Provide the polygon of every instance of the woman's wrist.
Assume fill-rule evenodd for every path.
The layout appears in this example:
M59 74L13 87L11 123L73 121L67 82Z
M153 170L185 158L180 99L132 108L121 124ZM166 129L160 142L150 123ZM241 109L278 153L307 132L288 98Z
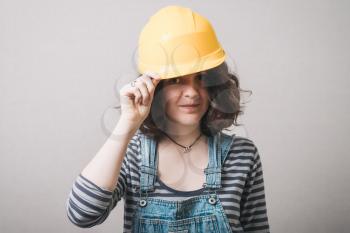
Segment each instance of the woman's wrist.
M139 124L128 120L123 118L120 118L118 122L113 131L114 133L121 134L132 134L132 135L136 132L139 127Z

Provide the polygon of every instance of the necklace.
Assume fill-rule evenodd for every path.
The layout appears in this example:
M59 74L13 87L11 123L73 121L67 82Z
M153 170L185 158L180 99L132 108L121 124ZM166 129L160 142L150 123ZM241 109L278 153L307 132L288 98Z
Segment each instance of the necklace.
M190 152L191 148L192 150L192 147L198 140L202 135L202 133L200 133L200 134L197 138L191 145L187 146L180 145L180 144L175 141L164 132L163 132L168 138L176 144L182 147L183 149L184 147L183 153L187 153Z

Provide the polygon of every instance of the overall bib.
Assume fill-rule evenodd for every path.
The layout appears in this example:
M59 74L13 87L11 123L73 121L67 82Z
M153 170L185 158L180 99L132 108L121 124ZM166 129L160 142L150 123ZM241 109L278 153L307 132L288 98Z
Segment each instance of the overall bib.
M232 233L230 225L221 203L216 192L221 186L221 168L224 160L232 143L232 136L219 133L208 138L209 154L209 161L208 165L204 170L206 177L206 181L203 185L205 188L202 195L192 197L188 199L180 201L171 201L149 197L146 195L154 190L154 185L157 174L158 159L156 153L157 142L152 138L142 135L141 140L141 151L142 161L139 192L140 198L132 220L132 232L137 233L168 233L172 232L183 233Z

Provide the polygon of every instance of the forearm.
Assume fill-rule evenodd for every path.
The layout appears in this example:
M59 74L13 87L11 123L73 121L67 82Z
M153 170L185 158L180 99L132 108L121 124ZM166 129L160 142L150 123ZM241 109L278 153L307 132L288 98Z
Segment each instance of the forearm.
M135 133L137 131L137 127L122 120L119 120L117 124L112 133L94 157L83 170L81 174L88 179L100 187L112 191L115 187L120 171L125 154L129 143L132 137Z

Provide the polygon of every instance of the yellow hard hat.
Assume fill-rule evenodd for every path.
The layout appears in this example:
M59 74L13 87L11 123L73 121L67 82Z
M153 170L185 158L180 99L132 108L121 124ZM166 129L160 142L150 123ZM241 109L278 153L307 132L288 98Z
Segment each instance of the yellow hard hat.
M226 55L217 38L214 30L209 21L202 16L188 8L172 5L161 9L154 14L143 28L140 34L138 44L138 53L137 70L142 74L149 71L158 73L162 79L166 79L185 75L200 72L217 66L224 62Z

